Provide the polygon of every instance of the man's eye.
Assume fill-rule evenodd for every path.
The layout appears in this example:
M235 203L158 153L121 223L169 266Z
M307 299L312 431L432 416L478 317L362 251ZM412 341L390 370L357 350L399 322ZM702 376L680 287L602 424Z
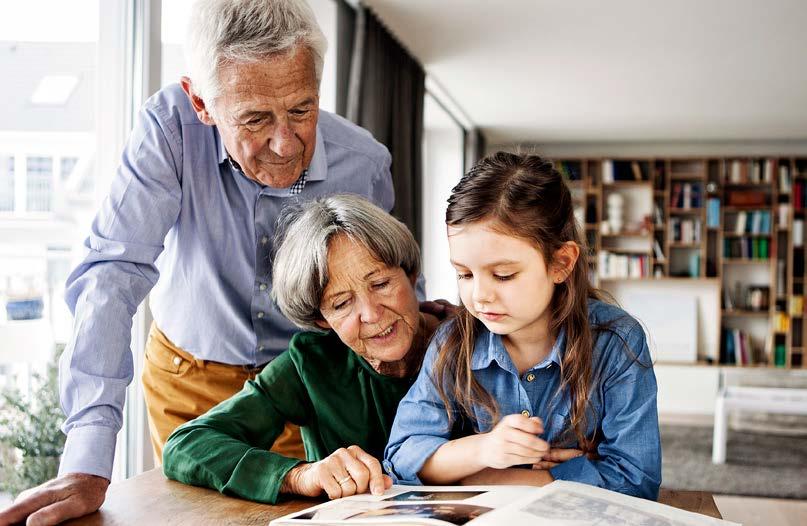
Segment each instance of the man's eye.
M250 119L245 123L250 126L260 125L265 120L261 117L258 117Z
M296 110L291 110L291 114L298 117L304 116L309 113L310 110L304 109L306 110L298 109Z
M504 275L494 274L494 276L497 280L502 281L507 281L512 279L515 277L516 273L512 273L514 274Z

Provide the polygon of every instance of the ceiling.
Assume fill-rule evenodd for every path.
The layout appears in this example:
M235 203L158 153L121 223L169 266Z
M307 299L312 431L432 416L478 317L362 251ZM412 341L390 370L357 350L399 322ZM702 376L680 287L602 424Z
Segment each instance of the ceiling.
M525 142L551 142L789 140L807 139L807 2L796 0L616 0L608 2L583 0L364 0L469 118L473 125L481 127L490 143Z

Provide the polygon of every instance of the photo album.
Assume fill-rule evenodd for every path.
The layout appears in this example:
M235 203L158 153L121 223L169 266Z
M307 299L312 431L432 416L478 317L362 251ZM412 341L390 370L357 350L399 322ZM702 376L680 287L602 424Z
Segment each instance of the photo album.
M474 526L504 525L508 526L581 525L616 526L689 526L730 525L737 524L650 501L574 482L556 481L541 488L522 486L393 486L383 496L359 495L339 499L296 512L272 521L270 525L371 525L394 524L448 526L470 524Z

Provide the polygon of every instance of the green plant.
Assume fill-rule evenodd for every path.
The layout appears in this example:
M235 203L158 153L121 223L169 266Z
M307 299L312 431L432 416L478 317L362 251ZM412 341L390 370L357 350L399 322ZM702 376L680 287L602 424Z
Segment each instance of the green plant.
M6 390L0 394L0 491L6 491L15 496L23 490L40 484L56 476L58 471L59 459L64 447L65 436L60 429L64 416L60 406L58 390L58 359L63 347L56 349L54 358L48 365L46 375L33 374L31 396L26 396L15 388Z

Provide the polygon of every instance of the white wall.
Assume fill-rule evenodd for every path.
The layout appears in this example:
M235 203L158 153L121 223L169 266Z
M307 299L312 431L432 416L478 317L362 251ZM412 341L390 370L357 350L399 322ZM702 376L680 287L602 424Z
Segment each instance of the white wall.
M423 240L421 246L423 261L423 273L426 279L426 292L428 298L444 298L456 303L458 299L455 273L449 262L448 244L445 227L445 209L451 189L461 179L463 168L463 130L435 100L432 96L427 94L424 103L423 163L423 186L422 209Z

